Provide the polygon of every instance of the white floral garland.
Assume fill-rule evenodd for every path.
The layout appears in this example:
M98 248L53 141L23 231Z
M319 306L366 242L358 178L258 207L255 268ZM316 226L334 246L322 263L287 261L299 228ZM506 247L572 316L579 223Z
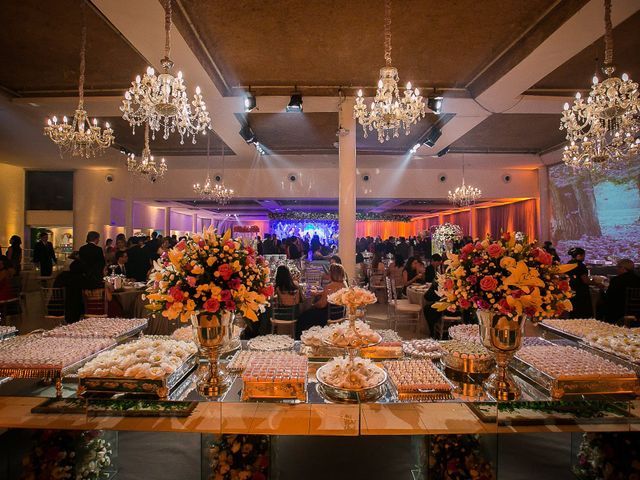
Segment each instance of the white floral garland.
M445 223L435 227L433 232L432 239L434 245L437 250L442 251L450 249L450 244L463 238L463 233L462 228L458 225L449 223Z

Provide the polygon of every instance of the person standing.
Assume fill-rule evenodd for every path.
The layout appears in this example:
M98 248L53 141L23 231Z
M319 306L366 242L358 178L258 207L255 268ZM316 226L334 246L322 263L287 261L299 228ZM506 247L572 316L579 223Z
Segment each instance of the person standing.
M100 288L103 284L103 279L105 272L105 263L104 252L98 245L100 238L100 234L94 230L87 233L86 241L87 243L79 249L79 257L86 269L86 274L87 288L93 289Z
M135 279L136 281L141 282L146 281L148 272L150 269L150 260L144 248L142 248L142 237L131 237L129 241L131 245L127 252L128 261L127 262L127 266L128 276Z
M21 246L22 241L20 237L14 234L9 241L10 245L6 252L6 254L16 275L20 274L23 252Z
M48 241L48 232L42 232L39 237L39 241L35 244L33 254L33 262L39 264L40 268L40 275L44 277L51 277L53 270L53 266L57 261L54 249L52 243Z
M625 314L627 295L627 289L632 288L640 288L640 277L635 273L633 260L628 259L622 259L617 262L617 275L612 278L605 294L605 309L606 307L605 318L608 323L615 323L621 319Z
M589 278L588 270L584 263L585 255L585 250L579 247L569 249L568 253L572 258L569 263L577 264L575 268L568 272L570 280L570 287L575 292L574 296L570 299L573 308L570 314L571 318L581 319L588 318L593 318L594 314L589 285L598 285Z

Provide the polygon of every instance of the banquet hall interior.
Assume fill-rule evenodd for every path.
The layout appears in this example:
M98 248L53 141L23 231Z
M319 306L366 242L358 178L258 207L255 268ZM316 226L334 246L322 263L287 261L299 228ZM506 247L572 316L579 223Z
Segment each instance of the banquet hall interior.
M640 477L640 56L640 0L269 0L51 0L7 0L0 2L2 66L0 84L0 478L236 479L359 478L382 479L623 479Z

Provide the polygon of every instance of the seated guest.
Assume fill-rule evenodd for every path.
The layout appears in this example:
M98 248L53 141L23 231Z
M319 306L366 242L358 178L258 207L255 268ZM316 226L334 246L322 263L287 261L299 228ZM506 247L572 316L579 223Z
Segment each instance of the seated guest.
M65 322L68 323L78 322L84 313L84 307L82 291L86 284L85 267L81 260L77 259L70 264L68 271L61 272L55 279L53 286L55 288L64 288L65 294ZM58 312L48 312L52 315L56 315Z
M114 275L122 275L126 277L127 273L126 264L128 260L128 256L127 251L117 251L115 255L116 267L114 270Z
M406 287L415 284L419 284L424 283L424 271L421 271L421 265L419 261L414 257L409 257L402 273L403 287L403 293L406 293Z
M436 253L436 254L432 255L431 260L429 266L426 267L424 277L425 282L430 283L434 282L436 278L437 273L442 273L442 266L443 260L442 256Z
M278 305L289 306L299 305L302 301L302 293L299 287L292 278L289 268L284 265L280 265L276 271L275 284L275 292Z
M394 262L389 265L387 273L387 276L391 278L395 283L397 291L401 291L404 285L403 281L404 259L402 256L397 254L395 257Z
M612 278L605 294L605 302L606 314L605 319L611 323L615 323L623 317L625 312L627 289L632 288L640 288L640 277L634 271L634 264L632 260L628 259L622 259L617 262L617 275Z
M333 264L329 266L330 283L324 289L322 293L315 298L311 309L301 314L298 320L296 331L296 338L299 338L302 331L306 330L315 325L326 326L328 318L328 304L327 297L333 293L347 286L345 279L345 273L341 264Z

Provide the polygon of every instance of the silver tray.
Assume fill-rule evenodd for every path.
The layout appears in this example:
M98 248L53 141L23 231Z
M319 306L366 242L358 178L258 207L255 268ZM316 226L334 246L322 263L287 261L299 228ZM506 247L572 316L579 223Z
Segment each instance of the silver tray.
M316 379L322 391L330 400L334 401L352 403L357 403L374 402L380 398L385 392L388 375L385 369L374 365L374 367L380 369L383 374L383 378L381 382L371 387L360 389L346 389L332 386L322 380L322 375L323 369L327 368L326 364L316 370Z

